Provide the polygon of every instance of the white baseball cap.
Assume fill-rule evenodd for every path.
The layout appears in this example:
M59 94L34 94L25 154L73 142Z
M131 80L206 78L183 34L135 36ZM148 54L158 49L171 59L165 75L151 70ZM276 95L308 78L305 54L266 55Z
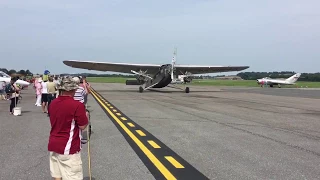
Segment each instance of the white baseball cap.
M80 79L78 77L74 77L72 78L74 82L75 81L78 85L80 83Z

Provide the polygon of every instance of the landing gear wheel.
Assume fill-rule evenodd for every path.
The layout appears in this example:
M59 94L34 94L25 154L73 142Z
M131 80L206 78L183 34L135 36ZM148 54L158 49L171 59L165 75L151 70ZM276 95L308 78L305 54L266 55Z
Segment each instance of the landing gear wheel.
M143 91L143 87L140 86L139 88L139 92L142 93Z
M191 92L190 91L189 87L186 87L185 92L187 93Z

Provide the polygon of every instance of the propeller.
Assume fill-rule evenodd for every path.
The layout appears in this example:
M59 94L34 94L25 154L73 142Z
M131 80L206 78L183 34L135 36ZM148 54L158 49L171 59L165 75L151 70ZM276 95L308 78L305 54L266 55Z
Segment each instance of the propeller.
M184 78L183 76L183 79L185 83L187 82L191 82L192 80L192 76L191 78L192 75L193 74L187 71L184 73L181 71L180 71L182 75L183 73Z

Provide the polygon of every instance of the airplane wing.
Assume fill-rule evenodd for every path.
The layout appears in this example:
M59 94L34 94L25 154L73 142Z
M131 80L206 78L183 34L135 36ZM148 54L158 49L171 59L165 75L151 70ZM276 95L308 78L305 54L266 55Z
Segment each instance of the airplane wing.
M87 61L71 60L67 60L63 61L63 63L68 66L76 68L91 70L104 71L109 71L123 73L128 73L132 74L131 70L137 71L142 70L148 70L147 73L150 74L154 74L158 72L161 65L153 64L138 64L120 63L100 62Z
M208 66L190 65L177 65L179 64L175 65L175 66L178 72L180 72L180 71L184 73L187 71L193 74L198 74L215 73L223 72L236 71L240 71L249 68L249 66Z
M100 62L88 61L70 60L66 60L62 62L68 66L76 68L92 70L103 71L109 71L123 73L128 73L132 74L131 70L137 71L142 70L147 70L148 75L149 74L153 74L157 73L161 65L155 64L138 64L122 63ZM189 65L174 65L180 74L179 70L183 73L187 71L193 74L197 74L216 73L221 72L236 71L240 71L249 68L249 66L209 66Z

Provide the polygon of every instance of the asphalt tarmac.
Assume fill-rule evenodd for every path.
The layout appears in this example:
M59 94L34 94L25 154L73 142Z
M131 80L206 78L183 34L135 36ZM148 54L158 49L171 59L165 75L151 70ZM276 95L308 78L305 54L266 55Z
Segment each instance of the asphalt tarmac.
M139 93L137 86L126 86L122 84L103 84L93 83L93 96L89 96L89 107L93 132L90 143L91 157L91 168L93 179L164 179L164 177L192 179L320 179L320 108L320 90L255 88L204 87L192 86L189 95L180 90L167 88ZM17 117L8 114L9 101L0 101L1 113L0 135L2 139L0 145L1 179L50 179L49 163L47 145L50 128L49 120L39 107L33 106L36 100L32 90L25 90L22 95L23 99L19 105L23 109L22 116ZM87 145L83 145L82 154L84 173L88 177Z

